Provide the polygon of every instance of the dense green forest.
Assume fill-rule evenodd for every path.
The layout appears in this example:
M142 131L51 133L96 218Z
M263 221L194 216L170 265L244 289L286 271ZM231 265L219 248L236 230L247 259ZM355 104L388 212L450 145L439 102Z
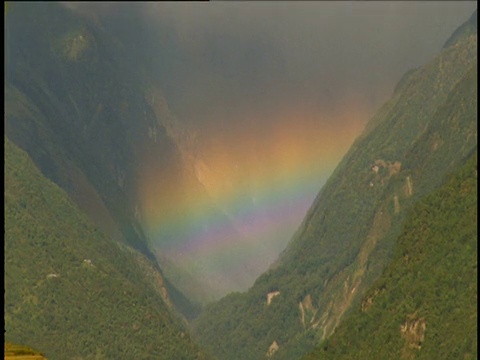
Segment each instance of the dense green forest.
M181 291L170 283L183 284L177 279L189 277L182 273L177 274L175 267L163 260L161 252L145 232L139 177L147 170L168 183L187 184L178 191L167 191L157 194L157 202L176 204L193 197L208 200L206 193L184 161L172 129L172 120L159 84L153 81L142 60L137 57L133 45L107 31L98 18L81 14L57 3L49 2L12 3L5 17L5 131L10 140L26 152L45 176L63 188L96 225L111 237L138 250L155 263L160 262L161 271L168 274L167 286L175 306L187 318L194 317L200 307L188 300L184 293L196 298L212 298L207 285L187 282ZM225 222L225 215L212 211L214 218ZM130 31L134 32L133 24L122 24Z
M197 346L192 343L184 323L172 311L165 289L165 284L152 265L140 254L109 239L83 214L62 189L45 178L25 153L5 138L5 303L4 307L5 327L5 340L15 343L27 344L41 350L48 357L55 359L199 359L204 358Z
M409 214L396 247L393 259L381 277L367 293L358 309L346 321L342 322L333 335L305 359L473 359L477 359L477 253L478 249L477 218L477 154L476 149L465 166L458 171L438 190L421 200Z
M139 159L146 157L166 179L189 183L188 190L163 194L162 202L171 203L194 195L206 200L204 190L186 168L171 119L153 105L153 94L163 95L149 80L149 69L136 58L131 26L119 32L125 38L116 38L93 16L82 16L56 3L13 3L5 16L5 115L4 119L5 223L5 355L55 359L217 359L222 360L301 359L477 358L476 322L477 310L477 12L453 33L438 56L425 65L405 73L390 98L374 116L319 193L298 231L274 265L245 293L232 293L202 310L192 300L204 299L209 290L187 278L181 292L164 276L165 272L178 280L186 275L172 267L164 272L161 252L152 246L142 228L142 220L138 210Z
M168 136L159 116L148 101L147 94L151 85L143 74L141 64L134 66L126 59L128 51L119 40L105 31L91 19L81 16L57 3L12 3L5 17L5 131L9 139L28 154L44 175L65 190L73 201L89 216L92 222L113 239L140 251L155 264L157 260L149 246L147 238L142 228L139 208L137 180L141 157L155 158L155 166L167 176L182 178L180 156L173 140ZM199 310L166 279L166 286L177 309L187 317L193 316Z
M64 189L98 226L116 240L130 245L153 259L133 212L135 206L134 197L135 154L143 150L140 144L154 145L152 141L146 141L149 126L155 126L156 121L151 110L144 114L148 107L143 95L143 84L139 78L122 60L122 45L89 21L76 15L66 8L56 3L12 3L5 17L5 131L11 141L27 152L44 175ZM173 144L165 137L163 129L158 129L158 140L164 147L164 157L175 156Z
M456 170L477 145L477 55L476 21L474 26L464 26L468 31L442 50L438 56L426 65L408 72L398 84L392 97L375 115L324 186L295 236L274 266L259 278L247 293L232 294L207 307L193 325L201 344L222 359L261 359L268 355L276 359L292 359L301 357L310 348L329 337L345 317L360 304L361 299L389 263L396 240L401 233L406 214L417 201L440 186L448 174Z

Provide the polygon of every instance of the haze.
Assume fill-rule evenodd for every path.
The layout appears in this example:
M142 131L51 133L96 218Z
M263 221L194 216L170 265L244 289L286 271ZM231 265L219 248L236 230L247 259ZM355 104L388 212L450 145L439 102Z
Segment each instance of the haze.
M215 2L205 3L67 4L77 9L97 14L118 33L128 34L138 51L131 57L142 57L155 75L154 81L161 87L172 114L195 138L195 144L190 148L195 174L217 206L225 213L240 235L223 232L224 224L202 223L199 215L204 209L192 199L184 204L183 219L177 226L183 229L192 225L188 240L173 237L168 249L177 266L193 274L216 277L215 298L229 291L244 289L277 258L302 220L321 187L371 116L391 94L396 84L405 72L426 62L436 54L453 31L473 13L477 2L376 2ZM159 219L152 215L160 205L153 201L149 190L157 187L159 174L139 174L143 191L143 209L147 232L162 252L167 249L158 229L167 227L179 219ZM141 19L141 26L131 28L132 19ZM174 244L191 244L178 251ZM241 250L233 243L244 242Z

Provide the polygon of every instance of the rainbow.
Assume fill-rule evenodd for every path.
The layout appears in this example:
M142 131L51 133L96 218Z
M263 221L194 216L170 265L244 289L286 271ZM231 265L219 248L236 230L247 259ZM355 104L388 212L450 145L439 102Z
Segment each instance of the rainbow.
M278 118L266 138L247 125L244 132L237 132L230 136L223 134L210 134L211 141L202 141L191 165L194 176L203 186L206 192L185 192L190 185L179 179L166 179L160 171L144 169L140 177L140 188L144 225L154 248L180 268L202 281L212 281L222 295L227 291L244 289L276 259L300 224L321 187L363 126L357 114L349 114L358 121L330 121L328 125L314 116L292 114Z

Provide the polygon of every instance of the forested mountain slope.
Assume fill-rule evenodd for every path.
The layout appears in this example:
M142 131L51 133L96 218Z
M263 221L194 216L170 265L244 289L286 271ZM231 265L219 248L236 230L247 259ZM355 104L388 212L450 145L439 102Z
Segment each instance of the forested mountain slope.
M65 192L42 175L25 152L5 138L5 305L4 309L6 341L25 344L41 350L50 359L203 359L203 355L190 339L185 324L173 313L163 279L153 265L140 253L105 236L69 198Z
M477 208L478 204L477 155L476 149L464 167L458 171L438 190L423 199L410 211L398 242L393 259L380 278L363 298L361 307L354 312L350 318L340 324L333 335L305 359L384 359L388 358L405 359L476 359L478 354L477 333L477 273L478 259Z
M5 47L5 105L6 109L5 130L9 139L26 151L44 174L64 189L92 219L99 226L116 240L127 243L153 258L146 245L146 241L135 217L135 161L141 152L148 151L155 146L163 148L165 167L171 172L175 171L175 146L165 135L165 130L159 127L156 140L148 137L148 129L157 127L156 120L143 95L141 82L122 60L122 46L95 26L58 4L52 3L12 3L6 16Z
M448 47L453 44L454 44L464 37L468 37L471 34L476 32L477 30L477 10L475 10L475 11L470 18L470 19L460 26L445 43L444 48Z
M6 17L5 44L5 131L10 140L26 151L45 176L63 188L96 225L114 239L139 250L154 263L160 261L160 267L168 266L158 245L159 239L154 244L145 232L140 177L144 173L154 174L157 183L167 184L154 195L154 207L162 203L167 212L177 204L198 198L212 208L213 222L220 220L227 224L224 214L217 210L187 164L176 127L160 88L152 79L131 43L126 44L106 30L99 19L82 15L57 3L27 2L10 4ZM177 280L193 275L178 273L168 268L168 272L182 289L197 299L211 299L217 289L203 277L203 283ZM168 285L174 302L186 316L193 316L197 310L175 287Z
M260 277L247 293L232 294L207 308L195 324L195 330L202 343L221 359L259 359L267 357L278 359L298 358L314 345L331 335L345 315L356 306L389 262L392 250L401 232L406 214L414 203L440 186L448 173L454 172L477 145L477 89L476 85L477 37L475 29L459 38L425 66L407 73L399 83L392 97L375 115L322 189L294 238L272 269Z

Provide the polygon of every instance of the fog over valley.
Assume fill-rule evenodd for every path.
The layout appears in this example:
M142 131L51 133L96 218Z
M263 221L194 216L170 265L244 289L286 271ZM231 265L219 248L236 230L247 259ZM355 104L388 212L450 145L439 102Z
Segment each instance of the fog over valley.
M220 3L68 4L81 12L99 17L104 26L132 45L135 50L131 56L145 61L165 101L165 107L174 119L177 138L197 179L203 186L214 204L191 195L166 201L154 196L168 189L183 193L182 187L190 187L179 179L166 180L164 169L153 170L152 159L146 160L139 184L146 231L161 253L189 273L217 279L209 292L221 295L227 291L246 289L261 272L266 270L290 240L326 179L372 115L392 93L395 85L406 71L423 64L434 56L457 25L472 12L475 5L471 2L366 2ZM224 214L220 217L207 213L218 211ZM186 284L181 289L188 292Z
M4 79L5 360L36 359L282 360L476 359L478 354L477 326L477 149L478 145L477 4L472 1L214 1L206 2L5 2L4 7Z

